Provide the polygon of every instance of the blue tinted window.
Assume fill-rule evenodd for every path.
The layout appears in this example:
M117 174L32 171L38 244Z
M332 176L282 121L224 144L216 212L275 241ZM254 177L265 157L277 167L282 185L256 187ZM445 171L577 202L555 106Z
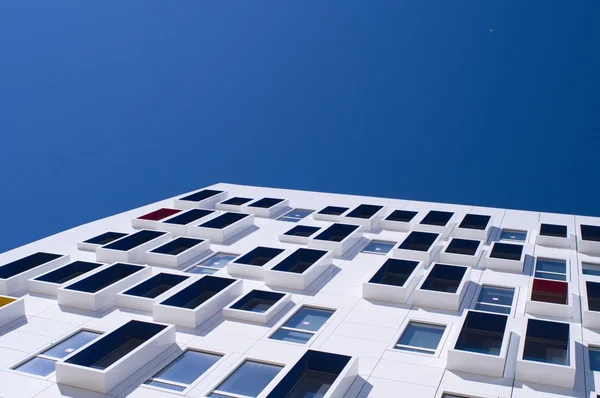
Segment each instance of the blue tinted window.
M152 384L159 379L159 383L163 384L167 381L183 384L190 384L203 374L221 358L220 355L205 353L196 351L188 350L173 361L155 375L145 384Z
M535 276L541 278L549 279L566 281L567 279L566 275L567 269L566 260L558 260L554 259L538 258L536 261L536 267Z
M48 359L35 357L14 369L23 372L40 376L47 376L55 371L55 361Z
M281 217L278 220L292 222L297 222L303 219L309 215L313 213L313 210L299 209L292 209L292 210Z
M159 382L154 380L150 380L143 383L145 384L161 388L180 392L185 390L184 386L175 385L167 383Z
M285 323L284 327L316 332L321 328L333 313L334 311L307 307L303 307Z
M280 329L270 337L273 339L301 344L306 344L311 338L315 334L296 331L285 329Z
M426 352L434 353L437 348L445 330L445 326L428 324L416 322L410 322L402 334L402 335L398 341L396 348L401 349L406 349L403 347L422 349Z
M526 241L527 235L527 231L512 230L506 229L502 229L500 239L503 240L525 241Z
M475 309L483 311L505 314L510 314L514 295L514 288L509 288L489 286L484 285L481 289Z
M213 394L209 395L211 397L218 396L219 392L234 394L250 397L257 397L263 390L275 377L281 371L282 366L268 364L251 361L246 361L239 367L216 388Z
M584 274L591 275L600 276L600 264L589 263L583 262L582 265L582 273Z
M189 269L185 272L196 274L212 274L225 267L229 262L238 257L236 254L222 253L219 252L212 256L200 262Z
M389 252L395 245L395 243L391 242L372 240L363 250L362 248L362 252L370 253L385 254Z
M600 371L600 348L590 346L589 348L589 352L590 368L592 371Z
M50 348L42 353L43 355L59 359L63 358L69 355L73 352L100 336L102 334L98 333L89 331L81 331L66 339L54 346Z
M194 267L187 271L186 272L194 274L213 274L218 271L217 269L209 268L198 267Z

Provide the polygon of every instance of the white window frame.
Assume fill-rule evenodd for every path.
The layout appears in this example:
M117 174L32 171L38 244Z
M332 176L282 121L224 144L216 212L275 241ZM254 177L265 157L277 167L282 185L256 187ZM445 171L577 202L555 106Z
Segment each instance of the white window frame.
M520 242L524 244L528 242L530 235L530 234L529 230L523 230L512 228L500 228L500 232L498 236L498 241L503 242ZM523 240L509 239L502 239L502 234L504 231L511 232L516 232L521 233L525 232L525 239Z
M393 249L398 245L398 242L396 242L380 239L368 239L367 243L361 248L360 253L371 254L386 256L389 254L393 253ZM385 253L373 251L367 251L365 250L372 242L379 242L391 244L391 247L389 251Z
M439 357L449 335L452 325L451 323L428 319L415 317L407 317L394 337L391 344L388 349L395 353L410 354L428 357ZM443 326L445 329L438 343L436 350L430 354L415 351L398 349L398 342L411 322L416 323L425 324L433 326ZM419 347L405 346L409 348L426 351L431 351L431 350Z
M307 304L298 304L291 314L280 321L273 327L273 331L267 335L266 339L270 341L274 341L282 343L291 344L297 346L303 346L308 347L320 333L324 330L339 311L334 308L317 305ZM327 311L331 311L332 313L322 326L315 332L306 330L288 327L283 326L304 308L309 308ZM298 343L277 339L273 339L272 336L282 329L307 334L312 334L312 337L304 343Z
M568 259L554 258L541 256L535 258L535 262L533 268L533 277L537 279L551 280L565 282L569 282L570 265ZM536 276L537 268L537 264L540 259L544 260L555 261L555 262L560 261L565 261L565 274L561 273L548 271L539 271L544 274L561 275L565 275L565 280L554 279L546 278L542 276Z
M199 265L209 260L217 255L221 254L235 256L234 258L236 258L240 256L240 254L231 253L231 252L218 251L216 252L211 254L198 261L194 264L186 268L183 272L193 273L189 270L193 270L195 268L199 268L215 270L214 274L219 271L227 268L226 266L219 268L209 266ZM198 274L192 273L196 275L204 275L202 274Z
M278 221L290 222L292 221L284 220L284 218L288 218L296 220L294 223L296 224L300 221L315 213L315 210L308 209L304 208L292 208L290 211L286 212L277 218ZM310 213L305 216L306 217L300 218L290 216L288 215L295 211L309 211Z
M519 287L515 286L506 286L488 283L484 283L479 285L474 296L472 303L471 308L476 311L487 312L497 314L506 315L509 317L514 317L514 314L518 296L519 291ZM492 312L480 309L475 309L476 305L480 303L479 298L481 291L484 286L495 288L512 289L514 290L512 301L510 307L510 312L507 314L495 312ZM509 306L503 305L499 305L491 303L482 303L484 304L506 308Z
M277 380L277 382L287 373L286 368L290 368L288 364L266 360L262 358L248 357L243 357L232 366L224 375L214 382L204 395L207 396L214 393L233 398L248 398L248 396L241 395L225 392L217 389L220 385L239 369L247 361L282 367L280 371L265 387L258 396L263 395L273 389L267 387Z

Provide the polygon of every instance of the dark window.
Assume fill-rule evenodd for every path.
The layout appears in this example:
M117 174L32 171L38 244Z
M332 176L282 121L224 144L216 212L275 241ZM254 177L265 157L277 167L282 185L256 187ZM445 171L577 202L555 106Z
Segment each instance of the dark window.
M139 217L137 219L144 220L158 221L178 213L182 210L167 208L162 208L152 212Z
M4 265L0 267L0 279L6 279L22 273L62 257L62 255L42 252L39 252L20 259Z
M389 215L384 219L391 221L406 222L410 222L418 213L419 212L411 211L399 210L395 210Z
M239 213L227 212L202 224L198 227L218 229L223 229L230 225L231 225L247 217L247 214Z
M247 294L230 306L230 308L244 311L264 313L285 296L283 293L258 290L252 290Z
M234 261L235 263L252 265L257 266L262 266L283 252L285 250L281 249L268 247L263 247L259 246L238 259Z
M343 224L335 223L319 234L313 239L327 241L340 242L344 240L348 236L359 227L355 225Z
M569 324L556 322L533 319L528 319L523 357L524 361L525 360L569 366Z
M365 219L369 219L373 216L380 210L384 207L383 206L375 205L361 204L345 216L348 217L358 218Z
M115 263L109 267L87 277L66 287L66 289L90 293L95 293L145 268L144 266L120 263Z
M319 227L307 226L302 225L298 225L286 232L284 235L295 236L304 237L308 237L312 235L320 229Z
M492 216L487 215L467 214L459 225L459 228L479 230L485 230Z
M495 242L493 246L492 250L489 257L510 260L514 260L519 261L521 258L523 247L522 245L519 245Z
M462 267L436 263L428 275L420 289L449 293L456 293L466 271L466 267Z
M463 255L469 255L474 256L478 248L482 241L454 238L452 240L446 249L446 253L460 254Z
M396 259L388 259L372 278L368 282L373 283L397 286L403 286L419 264L417 261L402 260Z
M540 226L540 235L547 236L566 238L567 236L567 225L546 224L542 223Z
M283 199L275 198L263 198L259 200L248 205L248 207L261 208L270 208L278 204L279 203L283 202Z
M209 275L207 275L160 303L162 305L172 306L181 308L194 309L198 307L223 290L228 287L236 281L235 279L217 277Z
M151 251L153 253L169 255L177 255L189 249L202 243L205 240L182 237L179 237Z
M544 302L564 305L568 304L568 284L564 282L534 278L532 287L531 298L532 301Z
M100 245L102 246L121 238L128 235L128 234L124 233L114 232L107 232L102 234L84 241L84 243L91 244Z
M600 348L591 346L589 346L589 351L590 369L593 371L600 371Z
M340 215L342 214L349 209L349 208L344 207L328 206L318 212L318 214L333 215Z
M420 223L421 224L425 225L442 226L446 226L449 221L454 213L450 212L439 211L431 210Z
M250 198L240 197L234 197L221 202L221 204L226 205L232 205L239 206L244 204L254 199Z
M507 322L507 316L482 312L469 311L466 317L454 349L460 350L498 356L500 353Z
M68 281L93 270L101 266L103 264L81 261L76 261L67 265L45 274L34 280L58 284L62 284Z
M182 225L186 225L214 213L214 211L207 210L201 209L192 209L183 213L168 220L163 222L167 224Z
M142 282L123 293L126 295L149 298L155 298L182 282L188 279L188 277L180 275L164 273L160 273L145 281Z
M271 269L277 271L295 273L301 274L316 262L324 256L327 252L319 250L307 249L301 248L298 249L274 267Z
M150 241L166 234L166 232L145 230L140 230L142 231L137 232L107 245L103 248L114 250L123 251L127 251Z
M200 202L201 201L217 195L223 193L223 191L213 190L202 190L200 191L184 197L180 198L180 200L196 202Z
M440 234L423 232L413 231L407 237L401 244L399 247L400 249L420 251L427 252L435 241L439 236Z
M588 225L581 224L581 230L582 240L599 242L600 240L600 226L596 226Z
M588 281L586 281L587 294L588 306L589 310L592 311L600 312L600 283Z

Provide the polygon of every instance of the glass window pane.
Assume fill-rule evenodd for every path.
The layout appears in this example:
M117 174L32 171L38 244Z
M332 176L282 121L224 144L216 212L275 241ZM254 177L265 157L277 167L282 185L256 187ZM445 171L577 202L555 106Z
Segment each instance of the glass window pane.
M536 271L543 271L557 273L562 273L566 274L566 260L558 260L550 259L538 258L536 262Z
M583 262L582 265L583 270L582 271L583 274L593 275L600 276L600 264L589 263Z
M185 390L186 389L181 386L175 385L164 383L152 380L149 380L144 383L145 384L166 389L180 392Z
M184 384L190 384L193 382L205 372L221 358L220 355L204 353L196 351L188 350L177 358L155 375L153 377Z
M493 312L503 314L510 314L511 310L511 307L497 306L489 304L477 303L474 308L474 309L482 311Z
M245 361L242 365L235 370L231 375L215 389L219 391L251 397L257 397L262 391L283 368L280 366L250 361Z
M74 335L64 340L52 347L41 353L46 356L48 356L59 359L63 358L95 339L102 334L94 332L88 331L80 331Z
M300 219L283 216L283 217L278 220L284 221L296 223L300 221Z
M313 334L309 333L288 330L286 329L280 329L270 337L273 339L301 344L305 344L312 338Z
M592 371L600 371L600 348L590 346L589 349L589 353L590 367Z
M500 239L503 240L526 241L527 231L523 231L513 230L503 229L501 233Z
M538 278L550 279L555 280L566 281L566 275L562 274L558 274L550 273L546 272L536 271L534 276Z
M223 253L218 253L198 264L197 265L216 268L222 268L226 266L228 262L236 258L238 255Z
M306 217L312 213L314 212L312 210L298 209L293 209L282 217L282 219L285 218L289 218L294 219L297 221Z
M37 357L35 357L30 360L15 368L15 370L40 376L47 376L55 371L55 361Z
M362 252L378 253L385 254L389 252L395 245L395 243L382 241L372 240L363 250L362 248Z
M194 267L187 271L186 272L194 274L213 274L218 271L217 269L200 267Z
M483 285L477 300L480 303L487 303L499 305L504 305L511 306L512 304L514 293L514 288L505 288L489 286Z
M316 332L321 328L333 313L334 311L307 307L302 307L294 316L286 322L284 326L291 328Z
M426 324L424 323L410 322L404 331L397 344L414 347L424 348L434 350L436 350L445 330L445 326Z

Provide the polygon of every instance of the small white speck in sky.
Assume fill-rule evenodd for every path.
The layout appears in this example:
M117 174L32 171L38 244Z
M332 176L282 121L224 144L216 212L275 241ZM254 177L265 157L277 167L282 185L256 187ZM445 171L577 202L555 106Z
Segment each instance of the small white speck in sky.
M490 27L489 32L493 32L493 28L491 28Z

